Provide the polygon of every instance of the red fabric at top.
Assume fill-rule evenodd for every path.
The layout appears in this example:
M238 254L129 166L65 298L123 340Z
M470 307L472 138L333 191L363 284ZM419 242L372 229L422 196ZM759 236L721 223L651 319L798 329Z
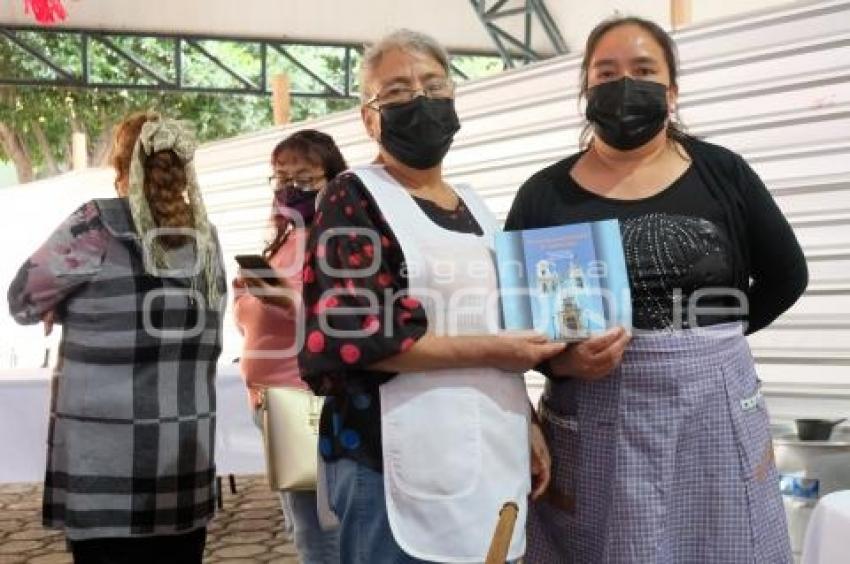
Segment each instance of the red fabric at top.
M46 24L50 24L65 20L68 15L63 5L61 0L24 0L26 13L32 12L37 22Z

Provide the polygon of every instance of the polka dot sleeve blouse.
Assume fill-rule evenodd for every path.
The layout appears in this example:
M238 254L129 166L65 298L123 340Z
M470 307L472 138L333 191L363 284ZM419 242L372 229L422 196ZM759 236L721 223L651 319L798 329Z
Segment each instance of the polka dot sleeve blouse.
M302 377L317 394L326 396L320 427L320 451L328 462L343 457L363 463L377 470L381 469L380 411L378 387L396 375L368 369L371 365L405 351L427 332L428 326L425 311L417 300L406 295L408 284L404 272L404 257L398 242L371 196L355 175L346 172L330 184L322 196L307 243L303 275L304 285L305 341L299 356ZM413 198L431 220L442 227L460 232L481 233L481 229L461 201L455 210L446 210L426 200Z

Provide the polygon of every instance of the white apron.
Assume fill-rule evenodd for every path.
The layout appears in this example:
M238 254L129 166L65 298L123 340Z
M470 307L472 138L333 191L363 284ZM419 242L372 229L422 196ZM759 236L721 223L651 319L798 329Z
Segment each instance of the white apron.
M524 555L527 499L530 490L529 427L529 402L522 374L485 368L403 373L380 387L385 494L389 521L394 538L404 551L415 558L440 562L484 562L502 504L513 501L520 509L509 552L510 561ZM410 296L419 300L427 313L430 331L439 335L476 335L497 333L499 329L498 287L492 247L496 220L472 189L459 187L457 192L484 232L484 236L454 232L435 225L418 206L411 195L378 164L353 169L384 214L403 251L408 274Z

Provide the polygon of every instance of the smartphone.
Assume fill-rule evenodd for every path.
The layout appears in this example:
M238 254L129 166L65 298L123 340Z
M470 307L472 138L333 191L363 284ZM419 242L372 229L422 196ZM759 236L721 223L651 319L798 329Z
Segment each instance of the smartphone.
M237 255L234 257L240 268L246 271L247 275L260 279L269 284L275 286L281 286L280 280L265 258L260 255L252 255Z

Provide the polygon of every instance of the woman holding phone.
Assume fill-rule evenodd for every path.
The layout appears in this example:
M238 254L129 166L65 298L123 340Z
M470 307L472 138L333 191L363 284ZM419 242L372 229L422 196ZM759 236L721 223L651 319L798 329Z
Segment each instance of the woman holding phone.
M273 150L271 160L273 174L269 179L273 194L271 217L273 227L272 236L261 255L272 271L255 268L263 266L258 257L241 259L243 267L234 283L235 291L234 310L237 324L246 339L240 366L248 388L251 405L258 417L263 389L272 386L285 386L308 389L301 378L295 354L296 326L306 237L313 219L317 197L331 179L347 168L345 160L331 137L316 130L301 130L281 141ZM330 564L339 562L338 535L336 531L323 531L319 524L315 491L281 492L281 501L285 516L293 525L296 548L302 562L306 564ZM277 351L276 355L251 353Z

